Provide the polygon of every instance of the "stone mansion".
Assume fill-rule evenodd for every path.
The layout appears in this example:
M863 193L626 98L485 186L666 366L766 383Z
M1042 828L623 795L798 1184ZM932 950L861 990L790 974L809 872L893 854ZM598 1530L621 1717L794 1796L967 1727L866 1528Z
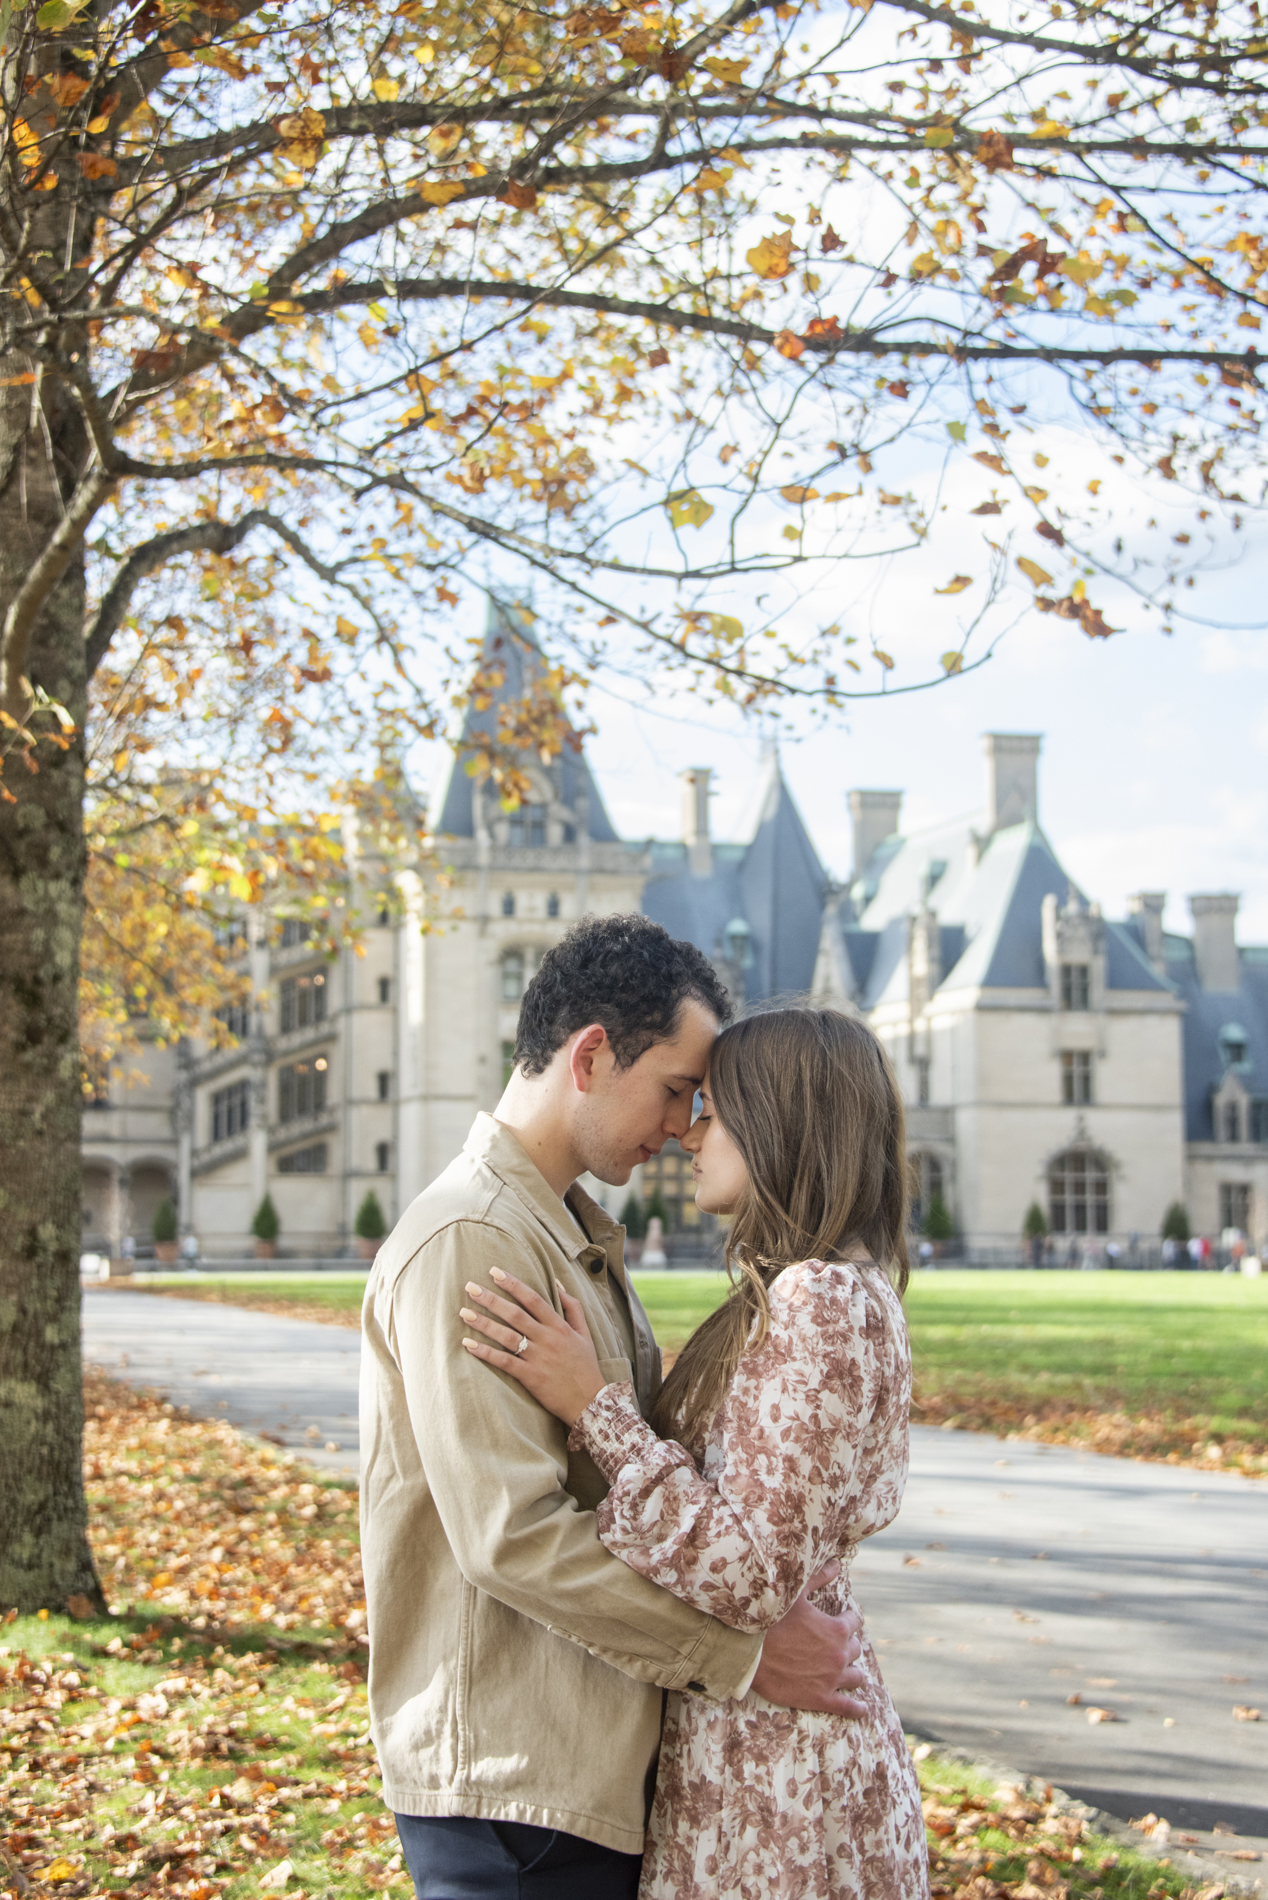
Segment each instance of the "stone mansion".
M244 942L256 1005L234 1022L237 1046L215 1052L196 1039L120 1063L83 1123L84 1248L117 1253L126 1234L145 1252L155 1207L169 1195L204 1257L249 1253L252 1213L268 1191L281 1217L280 1249L292 1257L351 1253L353 1217L367 1189L375 1189L389 1224L460 1149L475 1112L495 1106L510 1062L521 993L546 948L583 913L642 910L709 954L739 1005L804 994L865 1015L891 1050L905 1094L917 1209L939 1191L971 1248L1014 1248L1029 1204L1041 1204L1059 1247L1155 1239L1169 1203L1184 1201L1195 1232L1268 1234L1268 947L1238 946L1234 894L1191 896L1192 938L1163 932L1163 893L1140 893L1124 921L1111 921L1071 883L1038 822L1038 735L988 734L985 807L972 817L903 835L900 791L852 790L853 872L843 885L825 871L772 753L766 758L752 835L730 843L711 836L709 769L684 773L680 838L621 839L580 748L546 765L527 757L532 798L509 815L457 759L433 819L448 922L420 928L435 901L427 864L364 867L398 894L360 943L327 960L297 920L248 917ZM699 1225L685 1158L673 1143L632 1185L647 1198L657 1188L684 1242ZM505 672L504 694L519 698L540 657L519 621L494 604L484 650ZM468 717L467 738L494 726L497 703ZM601 1190L615 1213L630 1190Z

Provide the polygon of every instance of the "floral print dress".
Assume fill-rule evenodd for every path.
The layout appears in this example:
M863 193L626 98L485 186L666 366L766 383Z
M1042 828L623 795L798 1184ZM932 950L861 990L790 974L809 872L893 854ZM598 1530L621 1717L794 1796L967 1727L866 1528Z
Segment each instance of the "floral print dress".
M869 1260L789 1266L771 1283L771 1329L761 1346L746 1353L698 1453L658 1438L640 1416L629 1385L608 1384L578 1419L569 1444L588 1451L612 1487L596 1515L602 1543L636 1571L735 1629L762 1631L781 1619L817 1568L837 1557L842 1575L814 1598L828 1612L850 1604L848 1564L858 1541L889 1524L898 1513L907 1472L910 1356L901 1305L885 1273ZM670 1691L639 1900L926 1900L930 1889L918 1783L899 1721L864 1635L865 1719L786 1710L752 1692L729 1702Z

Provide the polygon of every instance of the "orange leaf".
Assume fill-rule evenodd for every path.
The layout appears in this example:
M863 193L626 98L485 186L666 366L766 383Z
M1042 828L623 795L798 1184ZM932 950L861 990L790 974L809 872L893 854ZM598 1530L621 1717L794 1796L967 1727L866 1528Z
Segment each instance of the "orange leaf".
M773 341L773 346L777 353L786 358L795 361L804 353L805 345L802 339L789 329L784 329L777 334Z
M116 162L111 158L97 152L81 152L78 156L79 165L85 179L94 180L116 176L118 169Z
M513 180L508 180L502 191L495 195L498 201L508 203L517 210L528 210L536 206L538 200L536 191L532 186Z

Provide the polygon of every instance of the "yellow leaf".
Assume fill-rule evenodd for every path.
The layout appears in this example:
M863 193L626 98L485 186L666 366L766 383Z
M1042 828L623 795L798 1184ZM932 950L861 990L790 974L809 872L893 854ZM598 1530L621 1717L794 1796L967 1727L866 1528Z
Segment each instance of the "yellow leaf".
M443 207L456 198L462 196L465 188L461 182L453 181L425 181L418 186L419 195L429 204Z
M949 675L957 674L962 670L963 656L959 651L947 651L940 656L940 662L943 666L945 672Z
M933 590L938 595L953 595L963 591L973 583L973 577L962 575L956 575L946 586Z
M371 90L377 99L384 102L394 101L399 97L400 85L397 80L387 77L380 77L372 82Z
M359 630L353 622L340 615L335 622L335 631L340 638L346 640L355 639L358 635Z
M56 1883L77 1878L80 1870L71 1860L58 1856L42 1873L40 1878L47 1883Z
M1033 458L1036 466L1040 468L1045 468L1048 464L1050 459L1047 455L1040 452L1036 452Z
M784 499L794 504L803 504L808 501L819 498L819 491L812 487L806 487L795 485L781 487L780 492Z
M701 527L711 516L715 509L696 490L676 492L668 497L665 506L672 524L676 529L686 526Z
M954 140L954 130L949 127L928 127L924 134L924 143L927 147L936 148L948 147Z
M708 617L710 632L717 637L729 640L738 640L743 637L743 623L737 618L712 612Z
M791 525L787 525L782 530L782 538L795 542L799 542L801 538L801 530L795 526Z
M1026 557L1018 557L1016 565L1036 587L1050 584L1053 577L1037 563Z
M1259 330L1261 326L1261 320L1249 312L1242 312L1237 318L1237 326L1255 330Z
M1024 491L1027 497L1033 502L1037 504L1046 499L1049 491L1037 485L1027 485Z
M758 276L767 280L778 280L788 275L793 268L790 256L793 241L791 232L786 231L779 234L763 238L746 253L747 262Z
M894 660L884 651L877 649L873 649L873 655L882 665L887 670L892 670L895 664Z
M735 84L741 81L745 70L750 60L737 60L716 56L707 58L701 63L715 78L725 83Z
M368 351L375 352L379 348L380 338L378 331L369 322L363 322L358 328L357 334L363 345Z
M1041 137L1057 137L1064 138L1069 136L1069 128L1059 122L1049 119L1045 119L1034 127L1034 135Z
M429 133L427 139L428 148L434 156L442 158L452 153L461 141L464 129L463 124L447 122L434 127Z
M247 75L247 69L242 60L224 48L218 47L202 48L194 54L198 62L214 67L235 79L244 79Z

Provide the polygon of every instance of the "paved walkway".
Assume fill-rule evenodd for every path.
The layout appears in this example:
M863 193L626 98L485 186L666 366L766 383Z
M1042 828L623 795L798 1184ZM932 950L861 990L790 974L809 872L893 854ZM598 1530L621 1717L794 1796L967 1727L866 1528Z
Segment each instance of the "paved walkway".
M1268 1483L919 1427L913 1433L912 1475L897 1525L864 1545L853 1573L895 1699L907 1725L972 1753L1032 1772L1125 1819L1153 1810L1179 1827L1209 1832L1219 1822L1268 1849ZM214 1304L90 1287L84 1299L86 1355L135 1384L162 1387L175 1401L256 1432L267 1431L328 1469L356 1474L357 1332ZM1262 1708L1262 1722L1236 1722L1234 1705ZM1111 1710L1118 1720L1089 1723L1088 1708Z

